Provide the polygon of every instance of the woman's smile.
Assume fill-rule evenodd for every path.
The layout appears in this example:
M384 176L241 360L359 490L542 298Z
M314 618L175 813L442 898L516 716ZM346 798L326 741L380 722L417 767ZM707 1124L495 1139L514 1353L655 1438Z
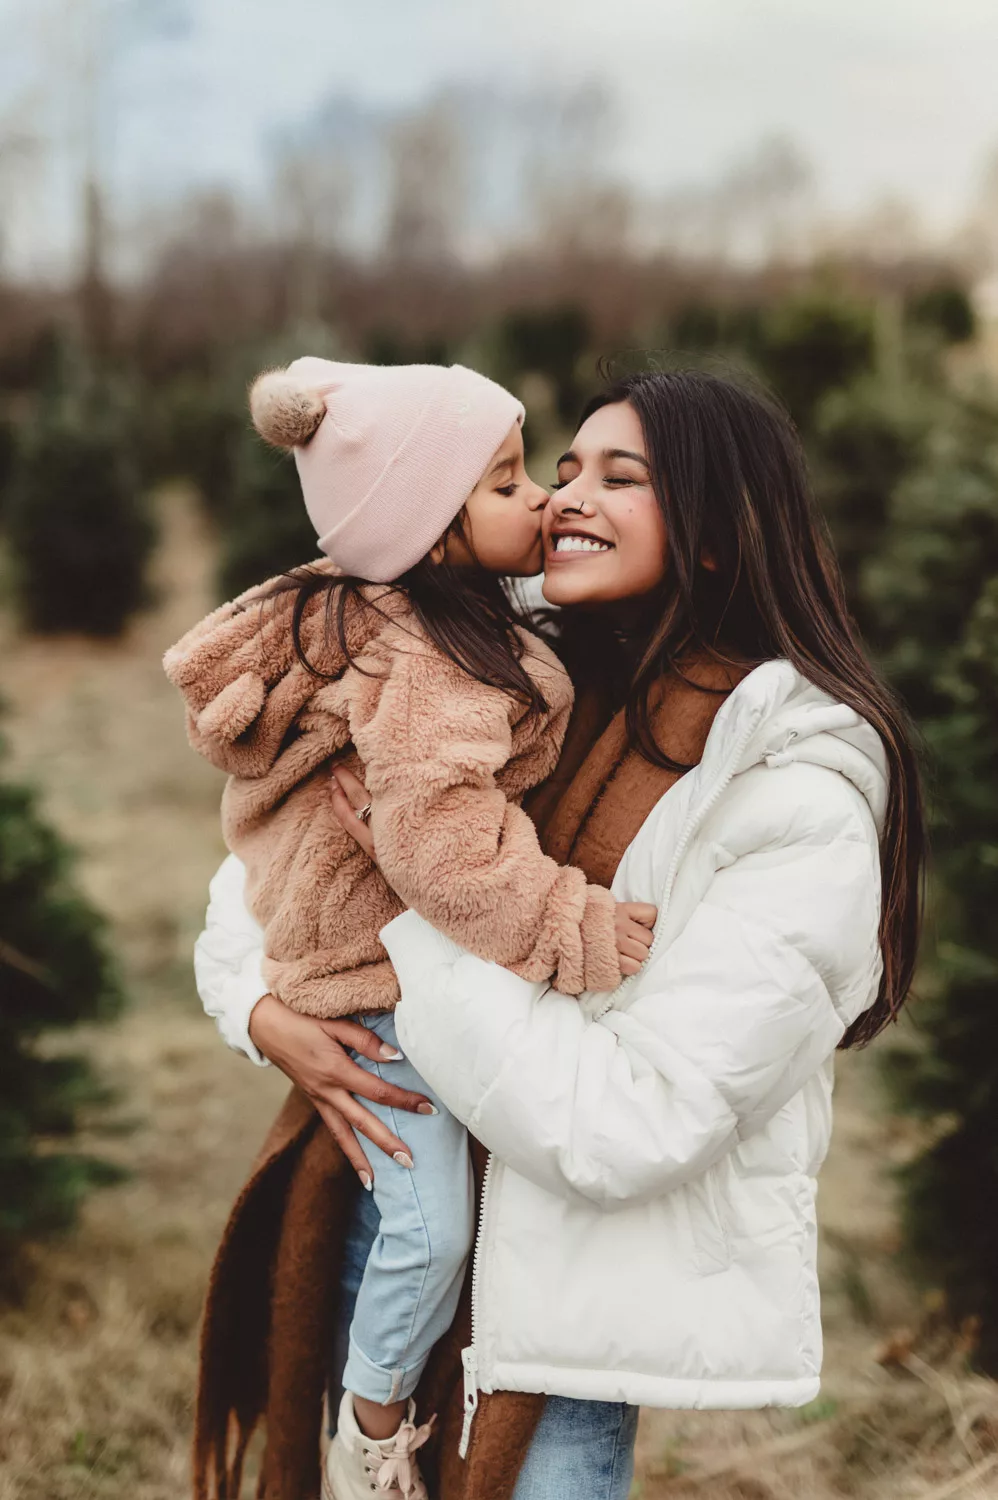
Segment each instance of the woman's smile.
M546 562L550 564L605 554L614 550L614 544L590 531L572 528L553 531L549 539L549 544L546 555Z

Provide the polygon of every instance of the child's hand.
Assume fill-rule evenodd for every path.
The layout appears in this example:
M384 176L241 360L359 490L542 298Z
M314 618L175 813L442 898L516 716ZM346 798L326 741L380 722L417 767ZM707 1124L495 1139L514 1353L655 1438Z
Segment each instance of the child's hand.
M617 949L621 972L625 976L636 974L647 956L653 940L653 928L658 914L656 906L644 903L618 902L616 909L615 929Z

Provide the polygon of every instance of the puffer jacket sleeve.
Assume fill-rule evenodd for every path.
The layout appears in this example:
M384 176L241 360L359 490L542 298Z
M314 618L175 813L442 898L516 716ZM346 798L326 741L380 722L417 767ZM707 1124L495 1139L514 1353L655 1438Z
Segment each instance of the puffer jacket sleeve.
M362 670L350 673L350 736L364 764L372 808L370 823L381 873L403 901L450 938L528 980L551 979L556 989L568 993L615 987L620 977L614 929L616 903L608 890L588 885L581 870L560 866L542 852L531 818L507 797L495 778L515 753L530 760L528 785L538 784L556 765L564 729L542 719L527 744L513 744L516 707L503 692L479 683L433 649L377 642L371 648L384 654L358 663Z
M248 910L245 901L245 868L234 855L225 859L210 884L205 926L195 945L194 964L197 989L206 1013L214 1019L222 1038L230 1048L242 1053L259 1066L270 1065L249 1037L249 1019L255 1004L269 989L261 974L264 952L263 931Z
M396 1015L401 1047L446 1104L504 1163L561 1197L580 1195L608 1209L656 1197L698 1176L770 1119L830 1057L851 1021L873 1001L878 983L879 856L873 820L859 795L832 771L800 766L773 776L768 795L779 799L780 836L749 830L739 849L716 850L717 868L680 934L653 958L634 1003L591 1021L578 1005L546 988L524 984L460 951L406 913L381 934L401 980L402 1000Z

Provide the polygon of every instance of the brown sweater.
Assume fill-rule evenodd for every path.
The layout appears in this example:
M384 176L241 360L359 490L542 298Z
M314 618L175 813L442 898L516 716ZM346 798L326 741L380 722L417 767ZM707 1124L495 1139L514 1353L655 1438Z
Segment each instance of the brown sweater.
M326 594L309 600L301 623L306 654L325 677L309 672L294 653L291 625L295 593L266 596L266 584L208 616L165 655L165 670L184 695L190 743L229 775L221 806L226 843L247 867L247 903L265 932L264 978L274 993L295 1010L324 1018L391 1008L398 1000L398 983L378 936L382 927L408 905L462 946L531 980L549 979L564 993L615 988L620 978L614 930L615 903L607 890L543 853L533 823L518 803L555 769L574 699L569 678L547 644L522 630L522 663L549 707L533 713L509 694L477 681L439 651L420 628L403 593L373 585L365 594L378 607L352 607L346 616L350 661L326 627ZM344 831L333 813L329 774L332 760L356 770L370 792L378 867ZM335 577L331 563L314 565Z
M342 1251L357 1181L306 1097L292 1090L231 1213L211 1274L203 1322L194 1455L194 1500L238 1500L243 1457L251 1434L262 1423L267 1431L258 1494L264 1500L311 1500L319 1493L319 1448L326 1361L335 1319ZM677 774L651 765L628 747L622 713L608 723L593 698L585 695L576 707L557 772L532 798L531 807L545 850L581 870L590 881L610 882L624 850ZM466 1461L457 1458L463 1400L460 1349L470 1341L470 1273L453 1327L435 1350L419 1391L420 1411L439 1413L438 1429L421 1465L436 1500L508 1500L544 1406L544 1397L506 1391L482 1397ZM703 665L689 675L716 692L702 692L675 678L662 685L653 719L657 740L677 762L697 764L722 697L744 674ZM485 1155L475 1144L479 1181Z

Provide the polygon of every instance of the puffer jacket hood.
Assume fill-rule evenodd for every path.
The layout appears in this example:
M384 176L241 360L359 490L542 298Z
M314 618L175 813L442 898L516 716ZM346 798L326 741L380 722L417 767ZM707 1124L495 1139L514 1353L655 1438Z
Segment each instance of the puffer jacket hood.
M880 835L889 782L881 741L860 716L811 685L786 662L774 661L749 673L717 714L701 763L663 796L628 849L612 886L617 899L655 903L660 910L651 953L639 973L608 993L590 992L575 1002L473 958L408 911L381 933L402 985L396 1025L403 1050L446 1104L492 1152L475 1261L472 1344L464 1352L468 1424L480 1390L522 1390L667 1407L747 1407L806 1404L819 1390L821 1334L816 1262L815 1178L830 1141L832 1058L848 1027L874 1002L879 986Z

